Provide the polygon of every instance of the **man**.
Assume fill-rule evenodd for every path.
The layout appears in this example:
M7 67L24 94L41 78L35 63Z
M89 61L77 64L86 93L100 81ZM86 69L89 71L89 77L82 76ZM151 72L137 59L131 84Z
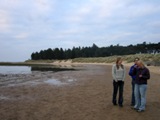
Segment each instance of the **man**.
M131 76L132 80L131 82L132 86L132 93L131 102L131 106L134 106L135 104L135 97L134 93L135 85L135 81L136 75L132 75L133 71L134 68L137 67L137 61L141 60L137 57L137 58L134 59L134 66L133 64L130 68L129 75Z

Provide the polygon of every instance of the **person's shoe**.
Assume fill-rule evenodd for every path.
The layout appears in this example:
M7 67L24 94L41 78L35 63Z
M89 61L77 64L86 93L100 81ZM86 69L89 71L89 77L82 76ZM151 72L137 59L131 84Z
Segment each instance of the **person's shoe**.
M131 106L134 106L136 104L131 104Z
M121 104L119 104L119 107L123 107L123 105Z
M114 106L118 105L116 104L118 103L113 103Z
M143 112L145 111L140 109L138 110L136 111L138 112Z
M139 109L134 107L133 105L131 108L131 109L135 110L139 110Z

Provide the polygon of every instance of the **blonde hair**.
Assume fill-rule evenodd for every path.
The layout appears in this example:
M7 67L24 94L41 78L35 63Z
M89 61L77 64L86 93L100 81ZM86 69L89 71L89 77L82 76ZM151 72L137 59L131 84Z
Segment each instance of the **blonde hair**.
M143 67L145 67L144 62L142 60L138 60L137 64Z

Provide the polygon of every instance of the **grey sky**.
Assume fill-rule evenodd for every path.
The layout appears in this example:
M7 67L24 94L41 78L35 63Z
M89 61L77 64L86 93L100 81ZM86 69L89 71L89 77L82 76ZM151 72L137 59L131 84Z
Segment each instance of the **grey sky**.
M145 42L157 43L160 42L160 0L0 0L0 45L1 49L0 54L0 61L23 61L31 58L30 57L31 53L42 50L50 48L72 48L73 46L77 47L90 46L94 43L100 47L104 46L117 45L115 44L126 45L135 44Z

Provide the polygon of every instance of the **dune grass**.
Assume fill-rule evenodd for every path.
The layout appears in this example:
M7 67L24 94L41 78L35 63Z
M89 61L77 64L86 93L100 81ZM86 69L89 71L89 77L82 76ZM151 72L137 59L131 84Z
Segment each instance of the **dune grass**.
M121 56L123 60L127 62L128 63L129 63L133 62L136 57L138 57L148 65L160 66L160 54L135 54L133 55L125 55ZM99 57L95 58L97 57L93 58L76 58L72 60L72 62L76 62L87 63L112 63L116 61L116 58L119 56L112 56L108 57Z

